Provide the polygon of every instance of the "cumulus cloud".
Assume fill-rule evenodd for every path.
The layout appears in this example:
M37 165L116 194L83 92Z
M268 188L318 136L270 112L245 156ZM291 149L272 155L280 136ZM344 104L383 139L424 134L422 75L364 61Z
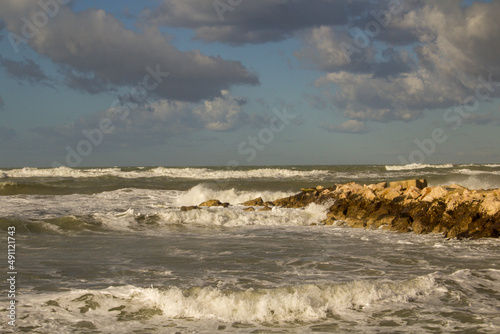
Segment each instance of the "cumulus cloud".
M500 37L498 33L500 29L500 23L498 19L500 12L500 1L484 2L476 2L466 7L460 6L460 1L447 0L436 2L428 3L410 16L405 17L398 25L405 26L421 31L419 38L422 45L417 51L423 61L423 65L443 71L455 70L475 75L482 74L486 71L498 71L500 67L500 60L498 56L500 49Z
M259 81L256 74L249 71L238 61L225 60L218 56L206 56L196 50L182 52L168 42L158 29L150 27L139 33L128 29L112 15L102 10L90 9L75 14L65 5L46 25L36 31L35 37L26 39L29 46L40 54L51 59L55 63L61 66L61 72L65 75L67 84L71 87L92 93L123 86L134 86L145 81L147 76L160 79L154 93L161 98L188 101L196 101L213 98L221 91L233 85L244 84L257 85ZM38 1L20 0L14 3L10 1L0 1L0 18L4 20L11 40L15 36L22 37L26 31L22 17L29 18L41 10L38 6ZM15 39L16 43L20 45L19 39ZM165 73L169 73L168 80Z
M459 0L426 1L422 0L395 1L343 0L249 0L245 1L181 0L158 0L156 6L143 11L139 16L138 32L128 29L112 15L102 10L90 9L76 13L66 6L28 41L30 48L55 62L68 87L93 94L138 85L147 76L160 77L159 85L149 93L158 97L157 101L142 105L125 119L116 119L116 136L134 133L145 138L149 136L161 141L168 135L206 129L214 131L231 131L259 119L243 112L243 102L227 92L232 85L258 85L258 76L238 62L203 54L196 50L180 52L158 28L165 27L194 29L196 39L238 45L278 41L293 37L299 38L302 46L294 54L303 64L323 72L314 83L319 93L306 95L306 99L316 108L341 112L349 120L341 124L322 126L327 131L358 133L368 132L367 122L409 121L423 117L426 110L446 108L465 103L481 83L487 100L500 96L500 86L494 81L500 81L500 19L500 0L478 1L466 6ZM31 18L39 5L35 0L0 1L0 33L4 25L11 33L22 34L24 17ZM22 61L3 60L2 65L10 75L42 83L44 74L35 64L26 59ZM113 108L72 124L68 128L38 129L39 133L68 136L85 128L92 128L102 117L110 117ZM486 117L470 118L474 124L492 124L493 120ZM217 7L220 2L228 6Z
M216 131L230 131L240 126L243 119L242 108L243 101L232 97L228 91L224 90L222 93L222 97L219 97L211 101L205 101L204 104L199 107L194 109L194 113L198 116L203 123L205 128Z
M497 18L500 13L500 1L476 2L469 6L462 6L459 0L446 0L437 2L410 1L402 3L403 7L381 18L369 11L370 15L362 15L345 27L325 26L308 29L301 36L304 48L295 53L297 57L325 72L315 83L323 92L333 107L344 112L345 117L359 121L380 121L384 122L398 120L408 121L422 117L425 110L451 107L463 104L480 89L484 101L500 96L500 85L494 81L500 81L500 34L500 22ZM476 124L486 123L479 120ZM376 26L379 30L369 28Z
M423 111L427 109L447 107L456 103L467 96L467 90L459 83L448 82L446 78L437 78L428 71L422 70L392 78L376 78L370 73L360 74L345 72L329 73L316 81L318 87L334 85L336 89L335 93L331 95L330 102L344 112L344 116L353 119L362 120L387 121L396 120L409 121L423 116Z
M463 103L473 94L482 78L500 81L500 22L497 18L500 13L500 1L483 2L478 1L466 6L459 0L428 1L418 0L395 1L331 0L308 1L262 0L235 2L204 0L162 0L158 7L145 10L140 17L145 25L189 28L195 30L195 38L208 42L220 42L236 45L274 41L295 37L302 41L302 46L294 55L305 65L325 72L314 84L322 91L320 96L307 98L314 106L343 112L345 117L359 121L409 121L422 117L425 110L451 107ZM500 96L498 88L487 96L493 98ZM216 3L227 4L217 9ZM329 106L323 105L327 99Z
M347 24L350 15L356 15L365 10L367 0L341 1L321 0L317 1L303 0L288 1L280 0L268 0L236 1L232 2L208 0L163 0L158 8L146 10L141 14L144 23L173 27L180 27L194 29L196 33L195 38L210 42L223 42L238 45L249 43L262 43L281 40L291 37L295 32L306 28L324 25L340 25Z
M415 61L409 56L408 52L403 50L399 52L390 47L379 53L374 45L367 43L362 45L365 47L357 47L357 38L346 30L340 30L337 28L326 26L312 29L300 35L304 42L304 47L300 50L295 52L295 56L306 63L311 63L321 70L328 72L333 72L346 71L356 73L372 73L377 77L382 77L395 76L400 74L409 72L416 67Z
M255 118L242 110L245 101L240 98L232 96L229 91L222 91L221 96L201 103L193 103L175 100L161 99L150 103L136 104L126 96L122 97L115 106L110 108L79 119L69 124L62 126L40 127L31 130L43 137L62 142L74 142L85 138L83 133L99 129L102 120L108 120L112 132L106 134L106 143L120 147L127 146L145 146L164 143L166 138L176 135L205 130L209 130L217 132L235 130L251 122Z
M302 35L305 45L302 50L295 53L298 58L313 63L321 70L331 72L344 70L362 73L370 71L371 65L374 61L376 53L374 46L368 46L355 53L349 55L348 48L354 44L354 39L346 30L339 30L329 26L322 26L308 31Z
M357 134L361 134L369 132L370 130L365 123L365 122L354 120L349 120L339 124L328 124L330 125L322 124L320 127L330 132L346 133Z
M310 94L304 93L303 98L308 102L309 106L315 109L321 110L325 110L328 109L328 101L322 96L314 94Z

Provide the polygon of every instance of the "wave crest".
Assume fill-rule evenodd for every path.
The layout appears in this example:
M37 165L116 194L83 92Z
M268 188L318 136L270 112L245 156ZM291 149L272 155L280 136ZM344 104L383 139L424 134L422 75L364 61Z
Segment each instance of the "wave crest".
M260 168L240 170L201 168L169 168L165 167L125 169L119 168L96 168L76 169L65 167L42 169L44 168L27 168L7 170L1 172L0 176L3 178L30 178L39 177L82 178L109 177L115 177L128 179L139 178L150 178L159 177L191 179L197 179L201 180L212 179L216 180L221 179L240 179L263 178L277 179L288 178L297 178L324 177L329 175L329 171L319 170L311 170L307 171L281 168Z
M260 197L262 197L264 201L272 201L281 198L293 195L296 193L294 192L270 191L241 191L233 188L231 189L219 190L215 189L208 184L202 184L197 185L185 192L179 194L177 198L173 201L176 206L182 206L197 205L205 201L213 199L217 199L223 202L228 202L234 205L253 199Z
M385 168L386 170L391 171L412 170L418 169L433 168L451 168L455 167L451 164L439 164L435 165L427 164L421 164L411 163L413 164L401 165L386 165Z
M387 282L379 281L356 281L324 285L314 284L265 289L225 290L213 287L193 287L185 289L174 287L163 290L156 288L140 288L133 286L113 287L99 291L87 290L77 290L52 296L50 301L42 300L34 301L42 304L36 308L40 311L55 310L55 314L79 314L90 305L94 308L89 316L97 317L101 322L106 318L110 323L120 317L147 311L147 317L158 316L177 319L190 318L200 320L213 319L226 322L259 323L311 322L330 317L335 313L347 310L355 310L374 303L387 302L405 302L435 291L436 284L431 275L404 281Z

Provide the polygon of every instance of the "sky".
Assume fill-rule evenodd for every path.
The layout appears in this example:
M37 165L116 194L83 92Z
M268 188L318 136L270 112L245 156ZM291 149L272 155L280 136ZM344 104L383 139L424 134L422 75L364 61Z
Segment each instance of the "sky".
M1 0L0 5L0 167L199 166L288 165L498 163L500 157L500 1L424 0L110 0Z

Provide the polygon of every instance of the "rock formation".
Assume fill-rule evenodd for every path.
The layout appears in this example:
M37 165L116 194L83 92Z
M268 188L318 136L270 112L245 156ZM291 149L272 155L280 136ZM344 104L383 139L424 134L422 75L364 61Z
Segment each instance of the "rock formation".
M263 198L259 197L258 198L244 202L242 205L247 206L263 206L264 204Z
M197 206L181 206L180 209L182 211L189 211L199 209L199 207Z
M302 188L300 193L270 202L264 202L260 197L241 204L248 207L244 211L255 211L254 206L263 207L258 211L270 211L272 206L287 208L303 208L312 203L331 205L326 219L318 223L326 225L337 225L361 228L382 229L401 232L413 232L418 234L435 233L440 233L449 238L480 238L485 237L498 238L500 234L500 189L486 190L470 190L458 185L427 187L427 180L407 180L394 182L363 185L354 183L342 184L336 184L331 187ZM199 204L199 207L221 206L227 207L230 203L222 203L216 199ZM199 208L198 207L182 207L181 210L186 211Z
M297 208L306 206L312 203L325 203L333 201L326 218L322 223L328 225L343 225L352 227L379 228L400 232L429 233L441 233L450 238L474 238L489 237L498 238L500 234L500 190L469 190L463 187L454 185L445 187L441 186L427 187L426 180L410 180L389 183L389 188L385 182L373 185L363 185L352 183L341 185L335 185L329 188L318 187L311 189L303 189L301 193L274 201L276 206Z
M231 205L228 203L223 203L218 200L214 199L213 200L209 200L204 202L198 205L201 207L209 207L218 206L227 207Z
M398 181L391 182L389 183L389 187L393 187L394 188L398 186L402 186L402 189L406 189L412 187L414 187L419 189L423 189L428 186L427 185L427 181L424 179L414 179L410 180Z

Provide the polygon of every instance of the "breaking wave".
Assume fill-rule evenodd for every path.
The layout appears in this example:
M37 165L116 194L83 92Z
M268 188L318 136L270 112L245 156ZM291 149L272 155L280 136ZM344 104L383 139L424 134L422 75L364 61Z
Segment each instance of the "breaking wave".
M297 192L267 191L244 191L233 189L219 190L215 189L208 184L199 184L185 192L179 194L173 203L177 206L182 206L197 205L205 201L213 199L217 199L223 202L228 202L232 204L237 204L260 197L265 201L273 201L277 199L293 195Z
M418 169L433 168L451 168L455 167L451 164L432 165L430 164L421 164L411 163L413 164L401 165L387 165L385 166L386 170L391 171L412 170Z
M51 317L60 318L56 322L45 324L48 328L55 325L60 326L66 321L80 317L83 312L88 320L100 324L116 325L128 320L155 319L159 321L168 319L218 320L223 322L262 323L311 322L331 317L346 310L359 310L366 306L376 303L407 302L431 293L436 290L436 283L431 274L404 281L356 281L323 285L314 284L265 289L225 290L215 287L196 287L186 288L170 287L165 289L153 288L141 288L133 286L112 287L101 290L76 290L54 294L50 296L30 296L37 313L51 313Z
M158 233L163 228L176 225L206 227L269 226L303 226L317 223L326 218L327 206L312 204L303 210L280 208L275 208L271 211L257 211L249 212L243 211L243 207L239 206L227 208L205 208L188 211L182 211L178 208L172 208L153 213L145 214L137 212L132 209L118 213L97 213L85 216L65 216L47 219L32 219L0 218L0 230L7 231L8 226L15 226L17 231L38 234L72 234L84 232L131 231L144 231L148 233Z
M132 168L98 168L76 169L65 167L60 167L51 169L35 168L28 168L5 170L1 172L0 178L26 178L43 177L52 178L56 177L63 178L80 178L113 177L130 179L137 178L148 178L157 177L178 178L197 179L201 180L212 179L233 179L266 178L275 179L290 178L324 177L329 175L329 172L324 170L299 170L283 168L262 168L234 170L215 168L169 168L165 167L147 168L140 167Z

